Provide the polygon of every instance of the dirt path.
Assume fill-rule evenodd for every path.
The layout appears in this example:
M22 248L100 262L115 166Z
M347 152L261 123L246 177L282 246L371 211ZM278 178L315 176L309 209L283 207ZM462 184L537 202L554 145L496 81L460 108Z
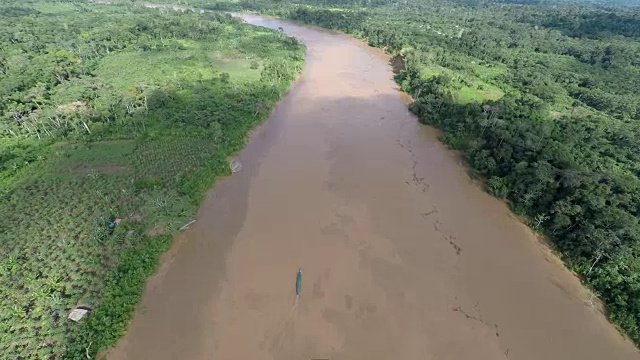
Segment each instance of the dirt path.
M491 359L577 359L640 359L634 347L622 338L603 316L585 303L588 297L576 279L539 245L528 229L511 216L503 204L486 194L470 180L456 157L441 146L432 130L419 125L405 107L384 55L347 37L282 21L249 17L248 21L282 29L308 44L308 60L302 79L276 108L269 122L258 130L241 157L242 171L219 183L200 209L197 222L175 242L158 274L150 282L128 333L111 353L109 359L214 359L218 360L399 359ZM304 274L301 296L294 307L296 270L302 266Z

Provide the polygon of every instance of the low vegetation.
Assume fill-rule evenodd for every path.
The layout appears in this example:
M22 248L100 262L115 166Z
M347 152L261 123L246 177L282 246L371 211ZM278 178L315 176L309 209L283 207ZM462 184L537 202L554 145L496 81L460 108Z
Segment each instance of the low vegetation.
M0 212L0 359L83 359L111 346L121 336L138 301L146 278L156 269L159 255L167 249L175 232L192 219L197 206L217 176L230 173L226 158L243 147L247 132L265 118L300 70L304 59L304 46L278 32L246 25L228 15L184 12L69 2L3 2L0 9ZM78 306L92 308L91 313L77 324L67 319L68 312ZM123 219L111 234L107 228L107 221L115 216Z

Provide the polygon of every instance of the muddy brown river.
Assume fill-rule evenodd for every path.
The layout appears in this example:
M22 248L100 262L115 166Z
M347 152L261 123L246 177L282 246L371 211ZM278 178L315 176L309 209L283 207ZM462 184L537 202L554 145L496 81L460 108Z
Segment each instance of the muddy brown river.
M192 360L429 359L438 360L555 359L570 360L640 359L633 345L622 337L591 304L590 297L577 280L501 202L488 195L468 177L458 157L441 145L434 130L418 124L397 88L386 56L347 36L286 21L246 16L248 22L273 28L281 27L307 44L307 62L302 77L275 108L268 122L257 130L239 157L244 169L219 182L198 211L197 222L177 238L157 274L149 281L143 298L126 335L107 356L116 360ZM300 297L296 299L295 284L297 268L304 270Z

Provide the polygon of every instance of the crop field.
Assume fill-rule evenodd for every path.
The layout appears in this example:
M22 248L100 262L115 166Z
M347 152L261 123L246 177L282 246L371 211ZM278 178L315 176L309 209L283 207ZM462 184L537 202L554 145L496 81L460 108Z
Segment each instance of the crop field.
M4 44L9 50L7 74L0 82L1 93L13 100L0 103L3 118L0 149L0 293L0 359L80 359L109 347L122 335L139 298L146 278L154 272L160 254L167 249L175 232L192 219L198 205L217 176L229 174L227 157L242 148L247 131L266 118L270 109L301 69L305 49L296 41L274 31L244 25L229 16L186 14L130 7L36 2L17 4L0 15L0 27L34 41ZM78 306L92 309L89 315L77 323L67 319L69 312ZM51 47L74 61L64 62L48 58ZM115 217L122 219L110 234L107 221ZM23 85L16 87L8 79L21 79ZM27 73L28 68L41 67L40 73Z

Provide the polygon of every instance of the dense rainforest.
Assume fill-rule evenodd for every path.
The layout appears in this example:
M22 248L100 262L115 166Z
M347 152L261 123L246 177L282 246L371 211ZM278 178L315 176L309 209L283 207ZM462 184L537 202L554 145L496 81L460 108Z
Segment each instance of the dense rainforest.
M264 12L346 32L384 49L401 63L396 79L403 90L413 96L411 108L421 122L439 127L447 144L463 153L474 175L484 178L487 191L507 201L515 212L529 218L530 225L550 239L567 264L604 301L609 318L639 344L640 338L640 80L640 5L631 1L530 1L412 0L396 1L306 0L295 3L269 0L229 2L194 0L190 4L218 10L241 9Z
M177 230L192 220L197 206L217 176L230 173L227 158L242 147L248 130L264 119L302 67L305 47L280 32L249 26L228 15L91 4L81 2L0 1L0 222L0 359L90 359L121 337L141 294L145 280L153 271ZM76 306L92 311L77 324L66 318ZM118 225L110 231L107 225L119 218Z

